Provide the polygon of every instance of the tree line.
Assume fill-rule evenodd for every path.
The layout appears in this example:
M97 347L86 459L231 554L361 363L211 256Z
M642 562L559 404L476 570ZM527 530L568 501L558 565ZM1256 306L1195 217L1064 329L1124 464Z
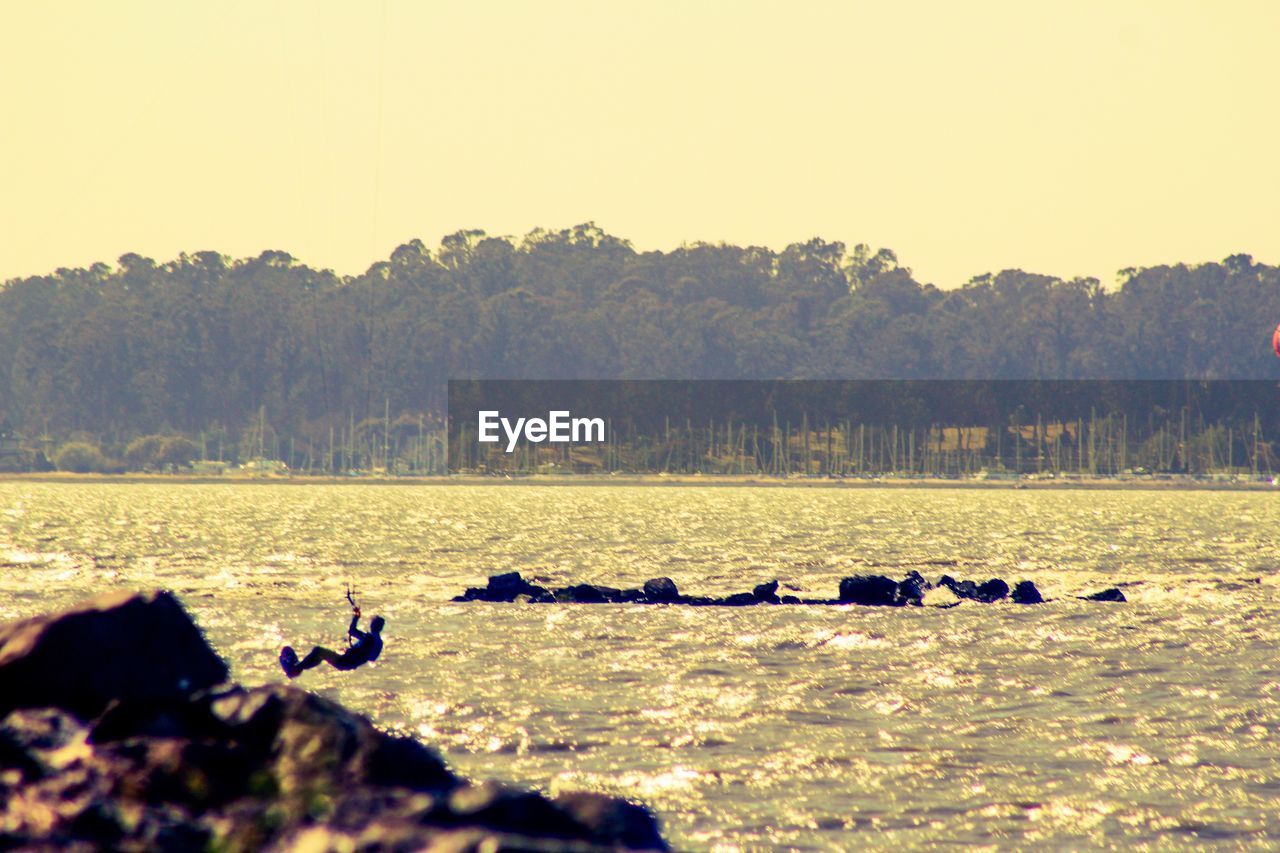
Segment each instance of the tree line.
M629 242L588 224L558 231L538 230L518 239L460 230L433 249L414 239L355 277L309 267L280 250L237 260L212 251L183 255L164 263L129 253L116 262L6 281L0 288L0 431L57 444L79 440L118 460L139 436L186 436L206 457L245 458L257 454L364 465L436 454L425 442L444 414L446 380L460 378L856 378L1057 379L1272 378L1280 376L1280 362L1269 351L1269 334L1280 316L1280 270L1237 254L1217 263L1125 269L1113 290L1094 279L1067 279L1015 270L977 276L960 288L946 291L918 281L891 251L816 239L781 249L698 243L667 251L638 252Z

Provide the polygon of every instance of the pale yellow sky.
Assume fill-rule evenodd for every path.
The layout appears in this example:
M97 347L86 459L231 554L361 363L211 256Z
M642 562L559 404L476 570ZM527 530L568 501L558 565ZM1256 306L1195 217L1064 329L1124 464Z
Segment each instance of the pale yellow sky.
M1121 266L1217 260L1241 250L1269 263L1280 262L1280 8L1274 0L1068 2L527 2L35 2L0 0L0 280L139 253L163 260L207 248L240 257L279 248L314 266L358 273L413 236L430 244L463 227L510 235L590 221L649 250L700 240L781 247L813 236L893 248L921 280L952 287L979 273L1011 267L1066 276L1093 275L1110 284Z

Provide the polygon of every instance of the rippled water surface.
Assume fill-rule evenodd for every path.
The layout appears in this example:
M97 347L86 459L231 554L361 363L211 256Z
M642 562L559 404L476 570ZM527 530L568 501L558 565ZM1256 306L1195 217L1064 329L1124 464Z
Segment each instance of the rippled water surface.
M612 487L0 483L0 620L52 609L105 589L167 587L178 592L242 682L281 681L275 655L282 643L344 645L344 582L355 583L364 612L388 618L386 650L380 663L353 673L309 672L298 682L435 745L461 774L516 781L545 790L594 789L641 799L654 807L677 848L909 846L954 842L1002 845L1280 844L1280 663L1277 659L1280 496L1262 493ZM827 607L692 608L627 606L453 604L447 599L494 573L516 569L548 586L586 580L627 587L666 574L687 592L727 593L773 579L802 594L833 595L840 577L865 570L900 575L913 567L926 575L1034 580L1051 602L1040 606L964 604L954 609ZM1130 604L1090 603L1070 596L1120 584Z

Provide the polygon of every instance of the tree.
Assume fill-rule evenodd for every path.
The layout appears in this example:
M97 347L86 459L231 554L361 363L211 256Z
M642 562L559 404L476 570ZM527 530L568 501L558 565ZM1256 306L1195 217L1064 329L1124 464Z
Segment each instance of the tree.
M107 462L98 448L90 444L82 442L70 442L61 446L54 456L54 463L59 470L77 473L103 472L107 467Z

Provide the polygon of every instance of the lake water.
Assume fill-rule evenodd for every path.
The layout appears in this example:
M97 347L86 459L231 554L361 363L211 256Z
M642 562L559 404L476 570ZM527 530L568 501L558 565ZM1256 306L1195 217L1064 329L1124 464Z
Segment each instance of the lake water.
M386 648L379 663L351 674L311 671L296 682L431 744L463 775L508 780L549 791L593 788L651 804L677 849L909 847L951 842L1015 847L1217 843L1280 845L1280 663L1278 659L1280 498L1266 493L1217 492L470 486L91 484L0 481L0 621L50 610L107 589L164 587L176 591L244 684L283 681L275 656L281 644L345 646L344 582L354 583L365 614L387 617ZM839 578L862 571L901 575L914 567L927 576L1032 579L1052 602L1038 606L963 604L955 609L827 607L686 608L633 606L453 604L448 598L496 573L515 569L547 586L585 580L627 587L664 574L689 593L731 593L774 578L801 595L834 595ZM1119 584L1129 604L1091 603L1070 597Z

